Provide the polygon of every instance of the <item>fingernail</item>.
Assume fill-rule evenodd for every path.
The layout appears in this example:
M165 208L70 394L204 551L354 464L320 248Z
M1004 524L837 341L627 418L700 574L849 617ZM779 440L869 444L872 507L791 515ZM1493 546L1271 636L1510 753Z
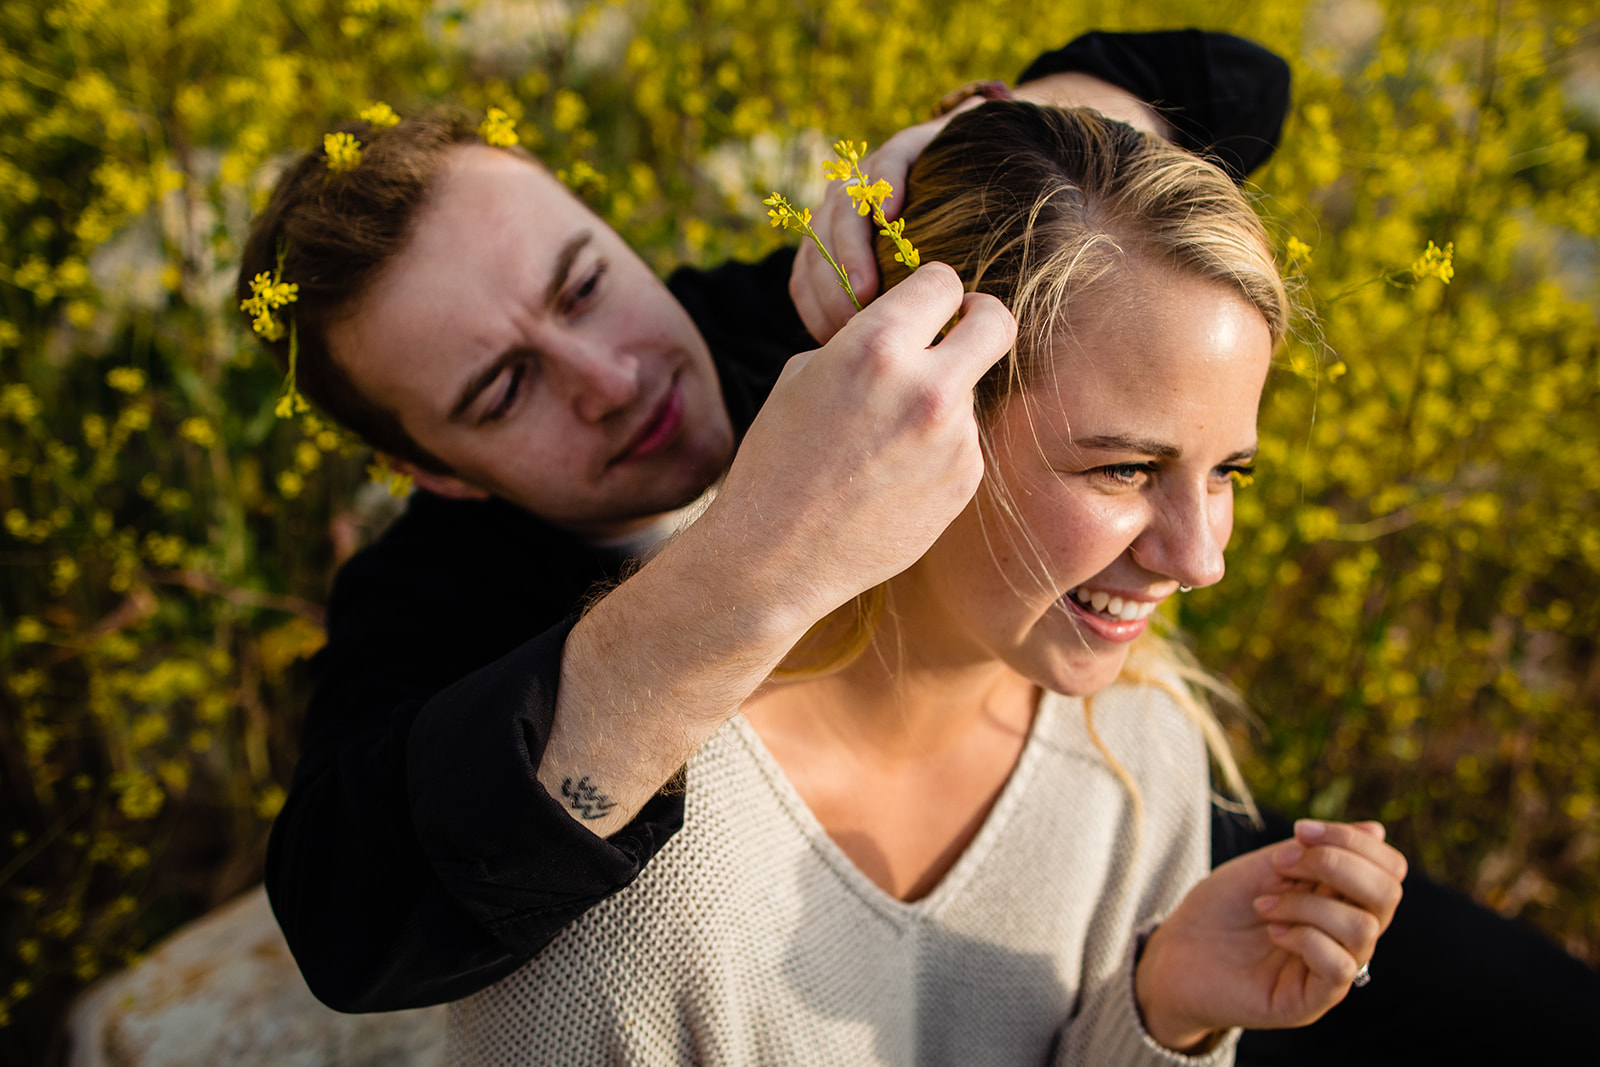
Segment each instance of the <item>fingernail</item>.
M1274 856L1274 861L1277 866L1285 868L1292 867L1304 855L1304 850L1297 845L1289 845L1279 849Z
M1313 841L1321 839L1326 834L1326 824L1320 821L1309 819L1301 819L1296 822L1294 827L1296 836L1304 840Z
M1257 898L1252 902L1257 911L1264 914L1272 910L1276 905L1280 898L1276 895L1265 895Z
M1280 923L1271 923L1268 927L1270 935L1276 938L1281 938L1288 932L1289 928L1288 924Z

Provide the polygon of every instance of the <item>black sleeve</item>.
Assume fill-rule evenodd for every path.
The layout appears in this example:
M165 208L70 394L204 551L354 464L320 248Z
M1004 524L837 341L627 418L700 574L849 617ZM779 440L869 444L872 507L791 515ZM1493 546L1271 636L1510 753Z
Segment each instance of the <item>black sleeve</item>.
M588 907L627 885L682 822L682 796L668 792L652 800L629 825L609 839L595 837L545 793L534 777L553 718L562 646L573 619L561 619L614 564L503 504L446 503L419 493L395 530L342 569L330 602L329 642L312 663L315 683L294 780L269 842L266 885L277 918L309 987L326 1004L342 1011L383 1011L428 1005L472 994L514 970Z
M1290 70L1285 60L1265 48L1233 35L1191 30L1144 33L1091 32L1034 61L1017 80L1021 83L1055 73L1074 71L1090 74L1125 89L1157 107L1173 126L1178 144L1213 159L1238 181L1266 162L1277 146L1290 98Z

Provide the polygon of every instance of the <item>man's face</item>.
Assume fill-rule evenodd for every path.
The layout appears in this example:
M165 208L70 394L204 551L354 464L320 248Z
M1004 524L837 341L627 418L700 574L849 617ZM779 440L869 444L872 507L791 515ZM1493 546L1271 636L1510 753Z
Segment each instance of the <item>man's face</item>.
M365 395L394 412L417 443L452 469L459 492L495 494L559 525L595 535L623 532L636 520L688 503L720 475L732 456L733 434L707 346L688 314L622 239L541 167L498 149L470 144L454 148L409 243L347 317L329 329L329 350Z

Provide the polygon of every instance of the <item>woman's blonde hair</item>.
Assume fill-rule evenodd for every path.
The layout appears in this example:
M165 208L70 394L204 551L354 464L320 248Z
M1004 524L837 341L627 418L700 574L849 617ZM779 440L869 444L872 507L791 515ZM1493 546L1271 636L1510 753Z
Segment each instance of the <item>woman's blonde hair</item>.
M1262 313L1275 347L1287 330L1291 305L1264 227L1240 191L1221 169L1187 151L1087 109L1063 109L996 101L956 116L920 156L908 180L904 230L924 258L954 266L969 291L990 293L1009 307L1019 326L1016 345L977 385L976 404L987 453L987 426L1002 403L1048 371L1059 331L1071 329L1076 315L1116 296L1137 274L1159 269L1226 286ZM1248 795L1221 729L1199 692L1230 697L1227 687L1203 671L1172 640L1147 632L1123 668L1124 679L1160 685L1199 723L1230 791L1249 809ZM789 677L830 673L845 666L870 645L884 608L886 589L878 586L820 623L784 670ZM879 240L878 261L885 289L909 275L888 240Z

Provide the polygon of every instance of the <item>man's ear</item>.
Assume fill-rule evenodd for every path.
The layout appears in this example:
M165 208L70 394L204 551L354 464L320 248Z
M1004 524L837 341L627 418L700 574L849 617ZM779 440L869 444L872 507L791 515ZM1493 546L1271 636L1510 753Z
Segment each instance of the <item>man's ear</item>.
M389 464L392 469L411 478L417 487L446 498L470 500L483 500L492 496L489 492L457 477L426 470L411 462L390 457Z

